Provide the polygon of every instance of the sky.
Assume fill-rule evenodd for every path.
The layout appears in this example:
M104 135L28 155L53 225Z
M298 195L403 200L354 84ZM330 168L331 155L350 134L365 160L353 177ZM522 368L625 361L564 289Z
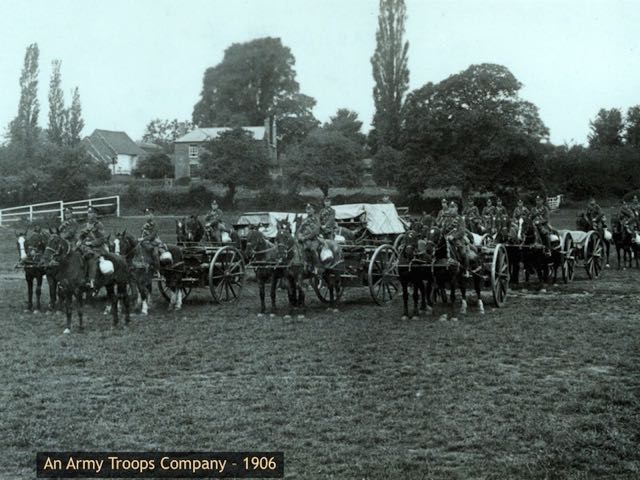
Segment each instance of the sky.
M40 49L40 125L46 128L48 105L47 96L52 59L62 59L62 85L69 105L72 87L79 86L87 136L96 128L125 131L135 140L140 139L148 122L154 118L188 120L199 98L204 70L221 62L225 48L232 44L266 36L278 37L293 51L300 90L318 100L314 115L324 123L341 107L357 111L367 132L374 112L370 58L374 50L379 1L373 0L0 0L2 43L0 47L0 128L2 132L16 114L20 94L18 82L27 45L36 41ZM631 106L640 104L640 0L452 0L448 1L406 0L408 18L405 37L409 42L410 91L430 82L438 82L477 63L498 63L507 67L524 86L519 95L537 105L554 144L586 144L590 122L601 108L619 108L624 112Z

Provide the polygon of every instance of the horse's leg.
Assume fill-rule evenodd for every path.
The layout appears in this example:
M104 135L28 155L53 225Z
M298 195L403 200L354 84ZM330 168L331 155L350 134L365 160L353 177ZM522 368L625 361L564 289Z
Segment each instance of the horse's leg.
M66 327L63 333L67 334L71 332L71 318L72 312L73 292L64 291L62 295L65 307L66 319Z
M459 288L461 296L461 305L460 314L462 315L466 315L468 307L466 297L466 279L462 277L459 277Z
M27 311L31 312L33 309L33 276L30 271L26 270L25 273L25 279L27 284L28 292L28 300L26 312Z
M43 278L43 274L39 274L36 278L36 308L34 312L35 313L39 312L41 309L41 297Z
M419 316L419 306L420 288L418 284L418 281L415 277L412 282L413 286L413 314L412 318L413 320L417 320Z
M123 283L117 283L117 289L118 297L123 308L124 312L125 320L125 324L128 324L130 321L129 296L127 286L127 282Z
M108 303L111 305L112 323L114 327L119 323L118 314L118 298L114 291L114 284L111 283L105 286L107 293Z
M402 286L403 309L403 314L401 318L403 320L408 320L408 281L404 272L400 277L401 286Z
M57 283L53 275L47 275L47 282L49 286L49 311L55 311L57 304Z
M485 312L484 305L482 299L481 293L482 281L478 276L474 276L474 285L478 300L478 306L479 312L482 316Z
M270 276L271 277L270 288L271 313L271 315L275 315L277 312L277 289L279 281L278 275L273 271Z
M259 294L260 298L261 308L260 312L258 316L260 316L264 315L266 310L265 299L265 282L260 270L256 274L258 282L259 288Z
M76 292L77 304L78 317L79 323L79 329L81 332L84 328L83 321L83 298L82 291L78 289Z

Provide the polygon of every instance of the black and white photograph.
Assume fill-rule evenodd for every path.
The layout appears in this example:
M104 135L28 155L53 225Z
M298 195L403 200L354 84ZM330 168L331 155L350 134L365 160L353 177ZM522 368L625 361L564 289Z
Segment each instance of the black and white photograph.
M640 471L640 2L629 0L0 0L0 431L0 479L63 478L261 478L367 480L638 479Z

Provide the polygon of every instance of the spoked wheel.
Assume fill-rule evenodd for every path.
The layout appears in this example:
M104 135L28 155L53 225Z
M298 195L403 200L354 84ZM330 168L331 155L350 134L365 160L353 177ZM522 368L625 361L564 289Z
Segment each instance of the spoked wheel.
M404 239L405 235L406 234L401 234L397 236L393 243L393 247L396 251L399 250L399 247Z
M400 288L398 268L399 256L397 250L390 245L380 245L375 251L369 263L368 274L368 283L372 297L378 305L385 305L392 301L395 296L399 293Z
M329 288L322 275L315 275L312 281L312 287L315 292L317 297L322 303L326 304L330 304L330 295ZM334 295L334 301L339 301L344 293L344 288L341 281L339 281L335 288Z
M171 301L171 297L172 291L167 285L166 279L161 276L157 280L157 285L160 292L163 297L166 301ZM186 300L193 288L189 287L182 286L182 301Z
M509 264L507 251L504 245L499 244L494 248L491 269L491 285L494 302L497 307L501 307L506 303L507 293L509 285Z
M562 265L562 274L563 282L566 283L573 281L575 272L575 265L576 261L575 256L573 238L569 232L565 232L561 240L563 258Z
M245 266L243 258L240 252L237 248L230 246L225 246L217 250L210 263L209 270L209 288L213 298L216 303L227 303L236 301L239 297L243 287L245 274Z
M586 272L590 279L597 279L602 271L603 265L603 255L604 251L602 241L598 233L594 231L590 231L585 241L584 250L584 259Z

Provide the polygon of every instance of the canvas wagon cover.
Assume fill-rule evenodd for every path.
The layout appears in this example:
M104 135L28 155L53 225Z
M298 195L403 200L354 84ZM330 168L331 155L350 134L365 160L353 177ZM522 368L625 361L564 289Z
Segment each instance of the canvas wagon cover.
M344 220L355 219L359 217L366 222L367 228L370 233L375 235L394 234L400 234L405 232L405 226L398 213L394 204L350 204L333 206L336 213L336 220Z
M235 226L238 230L242 230L242 227L247 227L253 225L257 225L261 226L261 230L266 238L272 239L276 237L277 231L277 220L288 219L292 226L292 231L295 231L295 225L294 221L297 214L289 212L250 212L241 215L235 224ZM240 236L246 236L246 232L240 231ZM306 213L301 215L306 218Z

